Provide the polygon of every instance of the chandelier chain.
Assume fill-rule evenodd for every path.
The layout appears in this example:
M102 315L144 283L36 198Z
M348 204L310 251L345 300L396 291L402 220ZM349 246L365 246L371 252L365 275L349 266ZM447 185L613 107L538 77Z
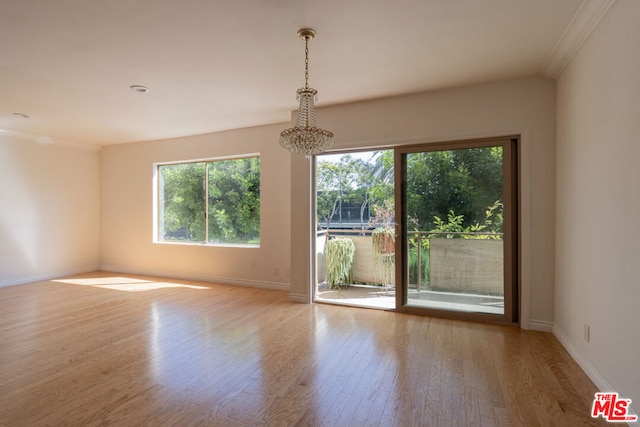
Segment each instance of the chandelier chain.
M308 82L309 76L309 66L308 68L309 62L308 56L309 48L308 50L309 37L305 37L305 89L309 88Z

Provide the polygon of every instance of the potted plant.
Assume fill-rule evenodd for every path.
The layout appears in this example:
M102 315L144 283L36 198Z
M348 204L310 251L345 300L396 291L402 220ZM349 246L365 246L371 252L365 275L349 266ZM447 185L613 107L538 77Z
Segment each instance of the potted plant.
M347 238L335 238L328 241L325 248L326 258L326 282L330 289L339 289L341 284L348 285L352 283L353 269L353 265L355 253L355 246L352 240Z
M385 200L382 205L376 205L374 208L374 215L370 218L369 226L376 228L372 231L373 247L375 252L382 254L390 254L395 253L395 237L394 214L394 204L392 200Z
M374 229L372 232L373 246L375 252L381 254L391 254L395 253L395 232L393 228L385 228L382 227Z
M395 268L395 245L394 204L392 200L385 200L384 204L375 206L374 210L374 214L369 223L370 227L376 227L372 232L372 239L374 262L374 267L381 284L384 286L386 292L393 279Z

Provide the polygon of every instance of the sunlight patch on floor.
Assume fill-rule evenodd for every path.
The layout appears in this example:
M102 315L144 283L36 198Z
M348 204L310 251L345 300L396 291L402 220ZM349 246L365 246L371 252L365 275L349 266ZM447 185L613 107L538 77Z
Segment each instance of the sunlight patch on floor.
M171 282L163 282L148 280L138 279L127 277L92 277L90 278L85 278L63 279L53 280L53 282L69 284L102 288L106 289L130 292L141 292L161 289L172 288L206 289L210 289L208 287Z

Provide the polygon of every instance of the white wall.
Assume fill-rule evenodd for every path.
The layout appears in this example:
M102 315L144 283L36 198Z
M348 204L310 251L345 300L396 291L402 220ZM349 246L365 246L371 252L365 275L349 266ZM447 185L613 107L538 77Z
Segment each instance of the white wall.
M554 310L554 241L555 108L555 83L549 80L533 77L499 82L322 108L318 112L318 126L335 132L337 149L383 146L518 134L522 135L521 195L522 245L523 327L551 330ZM303 158L292 157L292 204L296 209L292 216L292 246L293 261L291 299L299 301L309 301L310 260L309 253L310 200L308 191L309 165Z
M101 195L102 199L101 268L108 271L149 274L288 290L290 262L290 201L290 155L278 145L279 132L288 124L280 124L158 141L106 146L101 151ZM153 163L221 157L259 152L261 159L261 248L251 248L153 243Z
M99 153L97 149L74 147L56 144L39 144L32 138L5 133L0 134L0 286L23 283L79 272L96 270L99 263Z
M640 293L639 251L640 235L640 49L640 2L633 0L618 0L561 75L557 85L558 126L557 143L557 157L555 333L601 389L618 392L624 397L632 399L635 409L640 408L640 317L639 313ZM591 335L589 344L584 338L584 324L590 324Z
M18 280L48 273L94 265L98 262L98 251L87 247L100 245L99 264L104 270L162 275L277 288L290 290L291 299L308 302L310 298L311 268L310 163L304 158L290 155L277 144L279 133L288 123L166 140L107 146L99 153L52 146L12 147L2 158L8 165L0 173L13 179L16 164L21 168L24 182L2 193L13 194L15 187L29 190L14 197L16 208L2 209L3 254L12 254L2 260L15 271L4 280ZM545 330L553 320L554 238L554 194L555 84L549 80L534 77L323 108L319 112L319 125L336 132L337 148L382 146L514 134L522 134L523 292L523 326ZM153 244L153 163L261 152L262 176L262 233L260 249ZM29 272L36 257L32 228L24 227L19 242L13 242L16 232L4 233L10 222L35 220L33 207L56 205L46 210L68 219L68 227L82 227L85 232L68 242L68 250L59 250L45 269ZM68 154L60 177L53 181L42 171L47 160ZM100 170L100 202L96 200L88 206L72 204L65 199L82 200L87 192L96 197L96 170ZM86 165L85 156L96 162L99 154L99 164L81 170L80 165ZM92 234L98 227L84 225L100 219L100 236ZM61 227L57 233L67 235Z

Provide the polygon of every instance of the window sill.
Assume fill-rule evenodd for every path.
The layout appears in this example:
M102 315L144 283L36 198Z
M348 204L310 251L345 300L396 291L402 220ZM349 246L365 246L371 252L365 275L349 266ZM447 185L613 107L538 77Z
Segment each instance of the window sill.
M207 243L203 242L169 241L161 241L157 240L153 242L155 244L177 246L189 246L212 247L234 248L253 249L260 249L260 244L244 244L222 243Z

